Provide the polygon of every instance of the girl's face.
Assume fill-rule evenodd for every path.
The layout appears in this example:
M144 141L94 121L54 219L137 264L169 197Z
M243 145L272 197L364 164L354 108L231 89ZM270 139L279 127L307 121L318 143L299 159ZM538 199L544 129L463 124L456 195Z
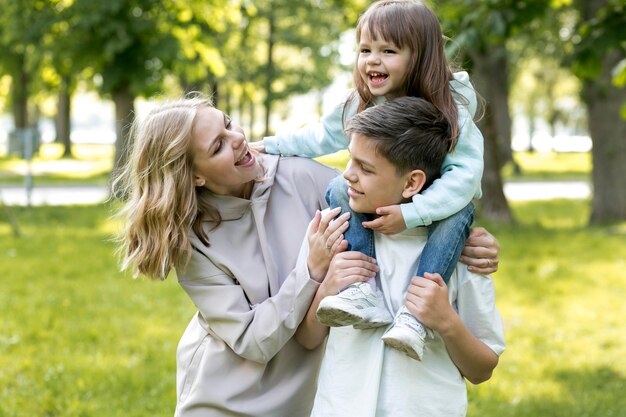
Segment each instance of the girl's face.
M400 48L390 42L380 38L374 41L366 25L361 32L361 36L359 44L359 53L357 62L357 66L360 76L374 96L383 96L388 99L392 99L404 95L407 71L409 64L410 56L410 52L408 48Z
M231 121L224 113L214 108L206 106L198 109L194 122L191 148L194 161L194 177L195 185L204 187L216 194L243 197L245 192L249 189L254 179L258 176L260 168L254 155L250 152L242 129Z

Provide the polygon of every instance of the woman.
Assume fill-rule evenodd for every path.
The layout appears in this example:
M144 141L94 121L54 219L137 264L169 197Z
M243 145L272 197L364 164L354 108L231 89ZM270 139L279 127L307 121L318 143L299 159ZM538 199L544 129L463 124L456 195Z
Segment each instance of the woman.
M135 143L119 184L130 198L122 211L126 220L122 238L123 268L155 278L165 279L172 267L176 269L178 280L199 310L187 327L177 350L177 416L309 416L322 349L306 350L292 337L306 313L314 296L325 296L350 283L369 279L378 271L374 260L357 252L344 252L347 245L342 236L348 215L341 215L331 224L330 219L340 214L335 210L323 219L318 210L326 207L324 195L328 182L338 174L335 170L306 159L251 154L242 130L207 100L196 98L163 104L135 126ZM351 267L348 274L325 277L330 260L334 254ZM470 249L468 255L485 252L492 258L498 245L488 234L478 238L482 247ZM309 248L309 255L298 263L298 252ZM479 267L484 260L474 259L474 264Z

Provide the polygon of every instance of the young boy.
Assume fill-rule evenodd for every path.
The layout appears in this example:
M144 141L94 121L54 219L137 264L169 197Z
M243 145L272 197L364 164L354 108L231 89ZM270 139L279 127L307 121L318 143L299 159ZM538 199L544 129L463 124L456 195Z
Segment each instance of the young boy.
M456 267L447 287L438 274L428 274L424 277L412 277L427 238L427 229L422 227L407 230L395 235L375 234L375 244L380 275L380 285L387 308L393 313L410 314L434 331L420 362L384 345L385 328L357 330L351 327L331 327L319 376L313 416L464 416L468 407L464 377L474 384L489 379L505 346L501 319L494 302L494 288L491 278L471 273L463 266ZM350 146L351 160L343 176L347 181L351 208L356 212L373 213L377 207L405 202L429 185L436 178L448 148L449 127L433 105L422 99L411 97L402 97L365 110L351 119L347 131L351 137ZM323 326L315 322L316 298L301 326ZM326 328L318 332L315 340L306 341L307 348L323 342ZM342 260L344 270L358 266ZM332 280L335 269L332 265L326 280Z

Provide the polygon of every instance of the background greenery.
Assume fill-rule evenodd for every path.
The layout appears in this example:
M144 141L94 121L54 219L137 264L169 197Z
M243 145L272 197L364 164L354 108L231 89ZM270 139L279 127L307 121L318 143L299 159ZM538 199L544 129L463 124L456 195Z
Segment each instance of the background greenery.
M0 217L0 274L2 285L0 301L0 417L45 416L172 416L175 400L175 349L184 329L196 309L172 277L162 283L133 278L119 272L112 237L118 225L111 217L115 207L103 204L92 206L13 208L25 236L15 239L5 218ZM502 249L500 270L495 276L499 307L504 318L508 347L491 381L479 386L470 386L470 416L621 416L626 408L625 389L626 362L625 296L626 224L586 227L589 210L588 200L556 200L544 202L511 203L519 224L506 226L477 221L498 236ZM588 160L584 154L520 154L515 156L539 177L558 178L573 167L579 169L575 176L588 176ZM0 159L0 169L7 171L17 160ZM328 156L324 162L344 163L343 155ZM84 148L85 159L94 158L95 148ZM98 181L97 162L88 181ZM56 179L44 176L37 181Z

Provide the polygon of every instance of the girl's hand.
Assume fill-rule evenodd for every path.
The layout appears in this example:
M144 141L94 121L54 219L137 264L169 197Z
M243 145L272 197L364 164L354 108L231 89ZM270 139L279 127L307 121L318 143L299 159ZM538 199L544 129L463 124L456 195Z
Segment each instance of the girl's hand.
M377 208L376 213L379 217L371 221L365 222L362 223L363 227L371 229L384 234L396 234L401 232L407 228L401 211L400 205L391 205L393 206L388 206Z
M263 140L259 140L261 141L251 142L248 143L249 147L261 153L266 153L265 146Z
M318 289L318 293L322 298L331 295L335 295L350 284L357 282L365 282L374 277L380 268L376 265L376 260L358 251L349 251L337 254L333 257L324 280Z
M411 314L412 314L426 326L436 331L440 332L441 328L450 322L449 317L455 313L450 304L448 298L448 292L447 287L442 278L439 274L435 274L425 273L424 277L414 276L408 289L405 305Z
M347 229L349 224L347 221L350 216L349 212L343 214L335 219L342 210L338 207L322 215L319 209L315 215L309 226L307 237L309 245L309 254L307 260L307 264L311 278L319 282L323 280L325 276L332 258L337 253L347 250L348 243L344 238L343 232Z
M475 273L485 275L495 273L498 269L500 248L498 242L494 236L490 234L487 230L481 227L472 228L459 261L469 266L468 270Z

